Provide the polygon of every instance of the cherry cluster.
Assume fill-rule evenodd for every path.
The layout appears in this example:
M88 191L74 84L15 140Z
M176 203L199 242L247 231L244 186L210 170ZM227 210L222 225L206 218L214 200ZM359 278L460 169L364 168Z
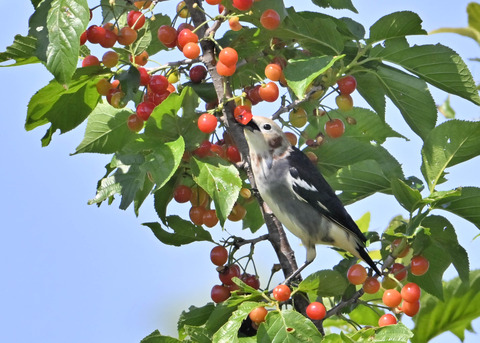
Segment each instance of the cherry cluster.
M420 255L412 257L408 267L400 263L393 263L389 270L389 275L384 276L382 283L378 281L377 277L369 276L366 269L361 264L356 264L350 267L347 273L347 277L350 283L357 285L362 285L365 293L370 294L374 294L383 289L382 301L384 305L392 309L397 313L402 313L411 317L417 314L420 308L420 301L421 289L416 283L410 282L406 284L401 283L406 279L409 269L412 274L418 276L423 275L429 270L429 260ZM379 326L383 326L397 323L397 318L391 314L384 314L379 320ZM410 251L410 247L406 244L404 249L398 253L395 257L400 258L406 257ZM397 247L402 243L402 239L395 239L392 243L392 252L398 251ZM397 290L401 287L401 291Z

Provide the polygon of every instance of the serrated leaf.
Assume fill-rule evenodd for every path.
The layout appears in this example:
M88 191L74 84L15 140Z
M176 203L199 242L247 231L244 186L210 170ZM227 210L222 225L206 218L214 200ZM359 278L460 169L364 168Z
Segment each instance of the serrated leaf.
M239 305L237 309L232 314L227 321L213 336L212 343L233 343L238 342L238 332L241 326L243 321L248 315L252 310L260 306L259 302L251 302L247 301Z
M410 35L424 35L428 33L421 27L422 20L417 14L409 11L402 11L389 14L381 18L370 27L370 36L367 42L371 44L372 43L388 39L407 36Z
M422 197L420 193L417 189L414 189L401 180L397 178L391 180L391 187L393 194L397 200L407 211L411 213L419 207L422 203Z
M177 328L179 332L181 338L182 338L184 326L188 325L191 326L201 326L205 324L213 311L215 309L215 305L213 303L209 303L201 307L190 306L188 311L182 311L178 321Z
M1 65L0 67L7 67L23 65L41 62L35 55L36 44L37 40L31 36L27 36L15 35L14 41L11 45L7 47L5 52L0 53L0 63L12 60L16 60L16 63L5 65Z
M375 74L371 73L356 73L355 77L357 81L357 89L360 94L367 102L383 121L385 121L385 111L386 107L385 92L383 92L383 88L381 83L379 79Z
M390 325L377 329L376 332L375 337L373 342L380 343L407 343L415 335L403 323L399 323L395 325Z
M195 158L191 158L190 163L193 178L196 183L207 192L214 202L216 211L221 224L223 226L227 217L230 213L238 197L242 184L238 171L235 166L220 159L212 159L208 161L201 161Z
M347 9L355 13L358 13L357 9L354 6L351 1L352 0L312 0L313 3L318 6L324 8L343 9Z
M415 323L415 327L413 331L412 343L417 343L426 342L444 332L451 331L463 340L464 331L471 327L471 321L480 317L480 271L470 271L470 283L468 288L458 277L445 283L444 288L444 301L440 301L429 294L422 296L421 301L420 311L413 319Z
M480 97L472 76L468 68L462 59L456 52L449 48L440 44L434 45L410 46L399 46L394 44L390 44L380 51L378 55L384 60L395 63L421 78L427 82L448 93L457 95L471 101L476 104L480 104Z
M412 130L423 139L424 139L435 126L437 115L436 106L425 82L422 80L399 70L385 65L382 65L377 68L377 76L383 87L386 94L400 111L403 117Z
M166 225L166 217L167 207L169 203L172 199L174 190L176 184L176 180L172 177L163 187L158 190L154 192L154 207L157 214L160 219L161 219L162 223Z
M175 338L167 336L163 336L158 330L156 330L150 334L140 341L140 343L179 343L182 342Z
M207 322L205 325L205 327L209 333L213 336L213 334L219 330L227 321L231 314L236 310L237 306L229 306L224 302L216 305Z
M112 2L109 0L101 0L100 5L102 9L103 23L111 21L115 21L117 20L130 9L137 9L126 2Z
M344 57L344 55L336 56L337 57L329 56L314 57L295 60L290 60L287 66L284 70L284 74L288 84L298 98L303 98L306 90L313 80L333 66L334 63Z
M135 98L135 93L139 92L140 82L140 74L137 68L133 65L128 68L127 71L118 72L115 78L120 81L121 88L125 95L122 101L125 103Z
M344 295L343 294L348 285L347 281L343 275L336 271L330 270L321 270L309 275L300 283L298 287L299 291L304 292L310 292L315 291L318 295L323 297Z
M471 122L456 120L451 120L437 126L428 136L422 148L422 163L421 170L430 190L433 191L436 185L444 181L445 169L480 155L480 122Z
M86 0L46 0L41 2L29 21L29 34L37 39L36 50L35 54L38 59L45 63L46 67L54 76L57 81L62 84L68 84L76 69L80 46L80 37L88 24L89 20L89 7Z
M81 153L100 153L107 154L114 153L122 148L135 134L126 125L127 119L133 112L128 109L116 109L108 104L99 103L89 116L88 119L84 137L82 141L76 149L74 154Z
M141 224L150 228L156 237L158 239L163 243L168 245L179 246L188 244L199 241L207 241L214 242L209 232L200 227L195 225L189 221L184 220L178 216L173 215L167 217L168 226L173 232L168 231L162 228L161 224L156 222L145 223Z
M262 342L280 343L309 342L319 342L322 340L322 336L312 322L312 321L295 311L291 310L283 310L279 312L275 311L268 314L265 322L259 326L257 334L257 341Z
M140 208L143 203L150 194L153 188L154 184L147 176L144 181L144 185L136 192L134 200L134 212L137 217L138 217Z
M432 204L432 208L445 210L455 214L471 222L480 229L480 188L474 187L463 187L457 190L461 194L452 194L452 195L443 197Z

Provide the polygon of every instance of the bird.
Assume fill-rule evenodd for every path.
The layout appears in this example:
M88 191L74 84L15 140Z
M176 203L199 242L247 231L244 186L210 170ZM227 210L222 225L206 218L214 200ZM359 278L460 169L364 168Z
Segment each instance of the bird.
M291 144L282 130L273 120L260 116L253 116L251 120L243 127L246 140L249 149L250 165L255 181L256 189L264 201L275 215L286 228L299 238L306 249L306 261L285 280L285 284L294 278L316 258L316 244L327 244L348 251L356 257L364 261L380 276L381 272L366 251L366 238L348 213L340 200L317 168L303 152Z

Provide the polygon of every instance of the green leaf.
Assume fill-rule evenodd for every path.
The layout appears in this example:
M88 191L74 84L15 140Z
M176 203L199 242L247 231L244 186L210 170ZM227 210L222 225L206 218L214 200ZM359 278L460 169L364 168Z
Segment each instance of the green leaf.
M212 343L231 343L238 342L238 332L243 322L251 311L261 305L257 302L250 302L246 301L239 305L237 309L232 314L228 320L213 336Z
M157 38L157 33L160 26L165 25L171 25L171 21L170 16L157 13L152 16L150 22L149 28L150 34L152 38L150 44L146 48L147 53L152 56L160 51L168 49Z
M323 8L327 8L329 7L335 9L347 9L355 13L358 13L357 9L354 6L351 1L352 0L312 0L313 3L318 6Z
M64 84L68 84L76 69L80 46L80 37L88 24L89 20L89 7L86 0L43 0L29 20L29 35L37 38L36 53L36 57L43 62L59 83Z
M217 95L214 86L212 82L206 82L198 83L188 82L183 84L183 86L187 86L191 87L200 98L207 103L218 100L217 99Z
M409 11L402 11L389 14L381 18L370 27L370 38L366 41L371 44L375 42L382 41L388 39L407 36L408 35L424 35L428 33L421 27L422 20L417 14Z
M468 22L469 27L470 27L480 32L480 4L474 2L470 2L467 6Z
M225 221L237 199L242 183L238 171L235 166L220 159L212 159L207 162L201 161L195 158L190 158L190 164L194 181L210 195L214 202L216 211L222 227Z
M223 302L224 303L217 304L214 309L207 322L205 325L205 327L209 333L213 336L213 334L219 330L227 321L231 314L236 310L236 306L230 306Z
M435 186L445 180L445 169L466 161L480 154L480 122L471 122L456 120L451 120L437 126L430 134L425 141L422 151L422 163L421 170L431 192L435 189Z
M81 153L100 153L107 154L114 153L121 149L129 140L136 136L126 125L127 119L133 112L128 109L116 109L108 104L99 103L89 116L85 132L84 138L76 149L74 154Z
M335 62L343 58L345 56L343 55L334 57L330 56L313 57L304 59L290 60L287 66L284 70L284 74L288 84L298 98L300 99L304 97L305 91L312 81L327 70L332 67Z
M422 203L422 197L420 193L417 189L412 188L403 181L399 179L391 179L391 188L394 195L397 200L407 211L411 213L418 208Z
M361 325L376 326L378 325L378 321L380 317L384 312L376 308L363 305L364 304L358 304L349 314L350 319Z
M140 74L137 68L132 65L127 71L119 72L115 78L120 81L122 91L126 94L122 100L125 103L129 101L134 99L135 95L139 90L140 84Z
M174 232L170 232L162 228L161 224L156 222L145 223L141 224L149 227L157 238L163 243L168 245L179 246L188 244L199 241L207 241L214 242L209 232L200 227L195 225L189 221L184 220L177 215L167 216L168 227Z
M264 219L259 206L258 202L254 199L248 201L243 205L247 211L245 216L242 222L243 229L250 229L251 232L254 233L262 227L264 223Z
M156 330L150 334L140 341L140 343L177 343L182 342L177 339L172 337L160 335L162 334L157 330Z
M113 2L109 0L101 0L100 5L102 9L103 23L111 21L117 21L122 14L124 14L130 9L137 9L131 5L128 5L128 2Z
M480 270L470 272L470 282L468 286L463 283L458 277L444 284L444 301L440 301L429 294L422 296L421 301L420 311L413 319L415 323L415 327L413 331L412 343L417 343L426 342L444 332L448 331L452 332L463 341L465 330L471 328L471 322L480 316Z
M450 95L448 95L447 98L442 105L437 106L438 111L442 114L443 114L445 118L450 119L454 119L456 114L454 109L451 107L450 100Z
M134 200L134 212L137 218L139 214L139 210L141 206L148 196L150 195L154 185L154 184L147 176L144 181L144 185L136 192Z
M365 212L363 216L362 214L362 217L356 220L355 221L361 232L367 232L369 228L371 220L371 213L369 212Z
M440 28L429 32L429 34L444 33L454 33L467 37L474 39L479 45L480 43L480 32L472 28L468 27L464 28Z
M269 313L266 318L266 322L260 325L257 334L257 341L260 342L283 343L304 342L321 342L322 336L312 322L312 321L296 311L290 310L283 310L279 312L275 311Z
M395 63L401 66L410 72L418 76L427 82L448 93L457 95L471 101L476 104L480 104L480 97L472 76L468 68L462 59L456 52L449 48L440 44L434 45L426 45L409 47L404 45L390 44L380 51L379 55L383 60Z
M315 291L317 295L323 297L336 296L343 295L348 285L347 281L343 275L336 271L330 270L322 270L311 274L306 278L299 284L298 288L300 292L311 292Z
M379 79L375 74L370 72L366 73L355 73L355 77L357 81L357 89L360 94L367 102L383 121L385 121L385 112L386 106L385 93L383 90L382 84Z
M383 343L406 343L415 336L403 323L399 323L395 325L391 325L380 328L376 330L375 338L374 342Z
M7 47L5 52L0 53L0 63L12 60L16 60L16 63L5 65L1 65L0 67L7 67L23 65L41 62L35 55L36 44L37 40L31 36L26 36L16 35L13 44Z
M86 70L79 70L73 77L68 90L54 80L37 92L30 100L28 105L27 116L25 127L28 131L51 122L51 127L47 132L47 136L42 141L42 145L45 146L49 144L51 140L51 135L58 129L63 133L70 131L82 123L93 110L96 106L100 97L96 89L97 75L85 75ZM99 69L95 69L99 74L103 71Z
M456 194L449 196L445 196L432 204L432 208L445 210L455 214L471 222L480 229L480 188L472 187L463 187L460 189L460 195Z
M191 326L201 326L205 324L213 311L215 309L215 305L213 303L209 303L201 307L189 306L188 312L184 311L182 312L178 321L177 328L178 329L180 338L184 338L184 332L185 334L184 328L186 325Z
M154 192L154 207L157 214L160 219L161 219L162 223L166 225L166 213L168 204L172 200L173 196L174 189L176 185L176 181L172 177L163 187L158 190Z
M425 82L422 80L399 70L385 65L382 65L377 68L377 76L383 87L386 94L400 111L410 128L424 140L428 134L435 126L437 115L436 106Z

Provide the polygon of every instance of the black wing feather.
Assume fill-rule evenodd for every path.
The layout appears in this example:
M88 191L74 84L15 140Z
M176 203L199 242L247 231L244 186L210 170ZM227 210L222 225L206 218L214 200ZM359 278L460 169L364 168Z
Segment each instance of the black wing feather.
M310 160L306 155L297 148L292 146L292 150L288 158L290 166L295 166L290 168L290 173L293 178L300 179L313 186L317 191L310 190L294 184L293 189L297 194L323 215L351 232L363 242L366 243L366 238L348 213L340 200L314 164ZM320 202L324 207L320 206L319 203Z

